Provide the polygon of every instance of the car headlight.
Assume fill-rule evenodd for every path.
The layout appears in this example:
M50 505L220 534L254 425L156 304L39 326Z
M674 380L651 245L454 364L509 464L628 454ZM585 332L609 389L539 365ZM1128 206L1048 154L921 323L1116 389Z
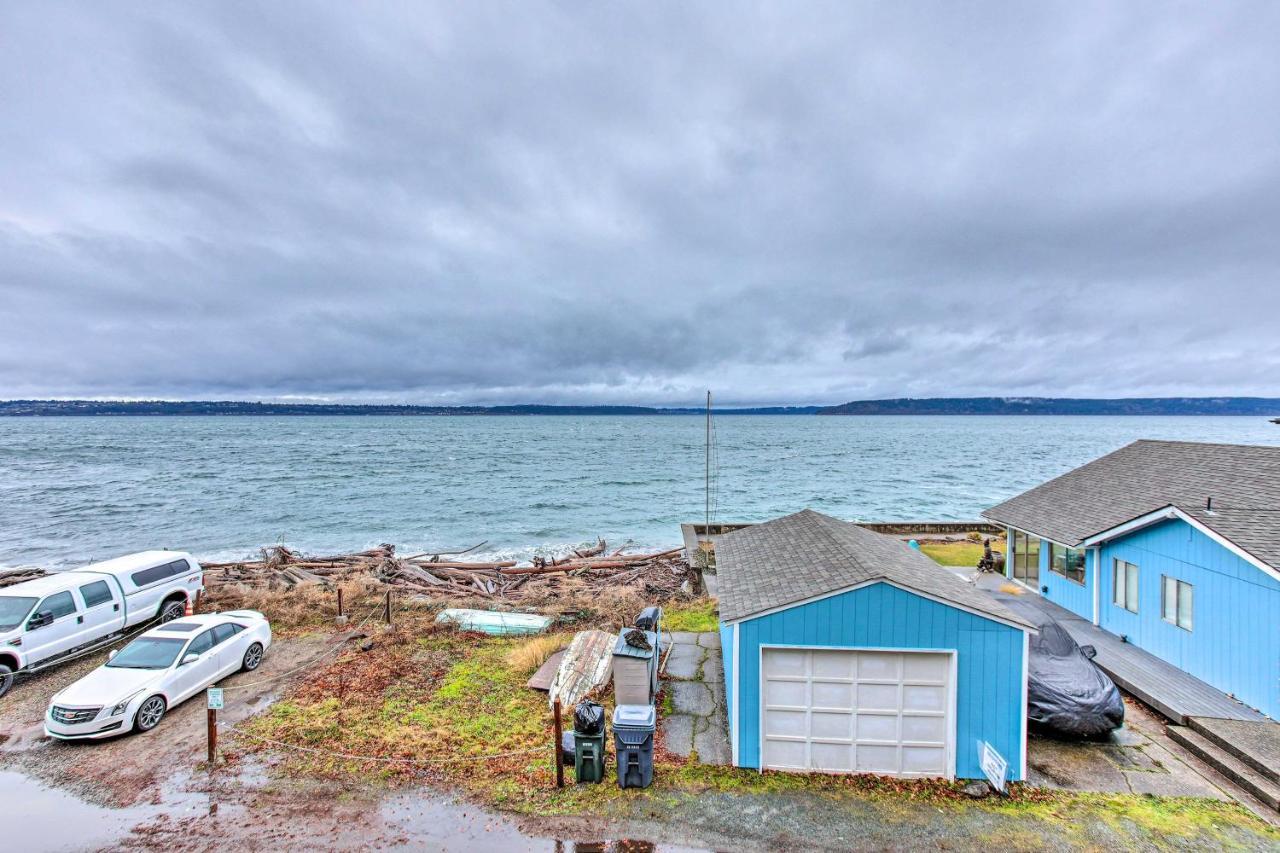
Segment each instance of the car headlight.
M110 710L108 716L115 716L124 713L129 703L144 691L138 691L122 700Z

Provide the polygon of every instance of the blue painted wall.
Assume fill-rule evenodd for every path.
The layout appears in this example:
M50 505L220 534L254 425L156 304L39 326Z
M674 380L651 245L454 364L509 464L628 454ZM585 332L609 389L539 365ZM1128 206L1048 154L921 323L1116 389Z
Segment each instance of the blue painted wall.
M720 625L719 632L721 641L722 659L725 678L725 686L726 710L732 710L734 698L733 691L733 647L733 627L729 625ZM727 714L731 740L734 734L733 729L734 723L731 712Z
M1274 718L1280 718L1280 582L1180 519L1174 519L1148 527L1106 545L1101 550L1100 626L1114 633L1126 635L1131 642ZM1193 630L1188 631L1162 620L1161 575L1177 578L1193 585ZM1114 562L1116 558L1139 565L1139 611L1136 615L1113 603Z
M1092 583L1096 568L1095 564L1096 556L1092 550L1087 552L1085 572L1085 581L1082 585L1050 570L1050 540L1041 539L1039 558L1039 580L1037 591L1061 606L1092 622L1093 616L1093 602ZM1006 576L1013 578L1013 561L1011 557L1006 560ZM1007 542L1013 542L1013 528L1007 528ZM1034 531L1027 531L1034 536Z
M1011 780L1021 780L1022 750L1022 725L1025 714L1022 679L1023 631L916 595L882 582L828 598L739 623L739 732L734 732L739 750L739 767L759 767L760 709L760 645L765 644L957 650L956 771L958 778L984 778L978 762L978 741L987 740L1008 760ZM732 635L721 632L725 649L732 648ZM731 661L726 657L726 676L731 679Z

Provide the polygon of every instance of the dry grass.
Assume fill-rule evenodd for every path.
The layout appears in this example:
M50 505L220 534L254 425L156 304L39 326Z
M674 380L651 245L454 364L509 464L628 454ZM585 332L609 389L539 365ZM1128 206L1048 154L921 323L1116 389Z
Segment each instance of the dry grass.
M508 665L514 672L522 674L532 674L556 652L567 647L572 638L571 634L556 634L533 638L513 648L508 654L506 660Z

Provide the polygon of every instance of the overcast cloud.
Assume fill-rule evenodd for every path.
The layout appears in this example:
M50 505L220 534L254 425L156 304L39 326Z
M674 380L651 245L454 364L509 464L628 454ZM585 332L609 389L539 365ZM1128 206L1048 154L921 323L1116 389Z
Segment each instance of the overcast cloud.
M220 3L6 3L0 13L0 397L314 398L439 403L579 402L692 403L710 386L725 403L832 402L883 396L1280 394L1280 4L612 3Z

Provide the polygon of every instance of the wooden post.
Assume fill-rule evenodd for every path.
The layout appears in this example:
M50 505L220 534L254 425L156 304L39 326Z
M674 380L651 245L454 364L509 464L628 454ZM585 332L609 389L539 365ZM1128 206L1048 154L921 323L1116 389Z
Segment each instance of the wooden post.
M389 588L386 592L384 613L385 621L388 626L392 626L392 593Z
M217 711L213 709L207 709L207 737L208 759L211 769L216 762L217 740Z
M341 618L344 614L343 603L343 591L341 587L338 587L336 591L337 599L337 616Z
M561 789L564 785L564 770L562 744L561 701L557 698L554 702L554 744L555 750L556 786Z

